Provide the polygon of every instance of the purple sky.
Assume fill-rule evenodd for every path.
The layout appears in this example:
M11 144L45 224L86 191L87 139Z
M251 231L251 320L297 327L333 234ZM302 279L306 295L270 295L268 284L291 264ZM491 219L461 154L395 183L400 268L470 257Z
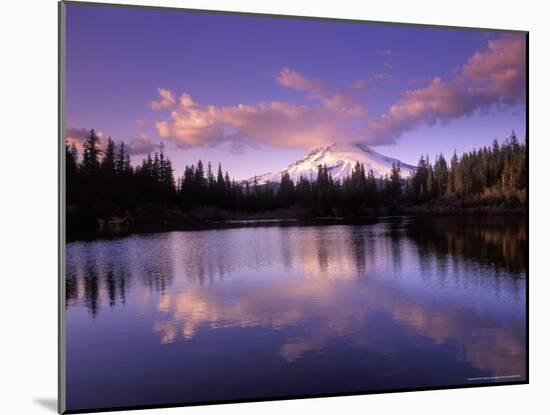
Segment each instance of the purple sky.
M161 138L179 176L185 166L198 160L219 162L237 179L280 169L300 158L312 147L338 141L365 141L382 153L415 165L421 153L450 155L455 148L460 152L491 143L494 138L502 139L514 129L522 140L525 134L525 36L499 32L426 28L406 26L208 14L174 11L67 4L67 136L79 143L85 129L95 128L104 135L131 144L133 161L138 162L147 151L156 151Z

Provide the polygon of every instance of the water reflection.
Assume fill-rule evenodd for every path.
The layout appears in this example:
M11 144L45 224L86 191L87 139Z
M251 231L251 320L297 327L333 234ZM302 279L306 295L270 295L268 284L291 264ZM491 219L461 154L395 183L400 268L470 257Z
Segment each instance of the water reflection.
M215 362L201 360L201 370L217 373L216 356L226 356L243 367L252 364L256 372L271 373L274 378L306 382L314 371L330 363L333 379L341 378L360 390L467 383L468 377L525 375L525 300L526 226L522 220L416 220L396 218L369 225L250 228L171 233L130 237L113 241L75 242L67 246L67 327L69 339L74 383L82 386L93 380L88 370L86 379L78 373L91 362L78 353L80 342L95 343L98 359L131 341L133 345L147 345L139 355L125 356L120 363L126 368L137 362L155 362L154 374L162 378L164 387L180 381L181 373L169 375L175 363L194 362L207 349ZM352 377L346 366L349 356L368 373ZM256 392L271 396L279 390L274 381ZM242 372L243 388L232 392L244 396L253 390ZM199 395L183 396L174 390L174 401L201 399ZM335 391L333 384L315 384L315 391ZM210 399L223 399L222 386L211 392ZM304 385L283 394L307 393ZM112 339L119 330L125 337ZM285 366L276 370L274 361ZM418 371L419 361L426 365ZM229 376L225 370L218 377ZM380 368L372 367L375 360Z
M455 218L443 217L437 218L412 220L407 227L407 235L426 251L424 257L428 259L431 254L439 261L450 255L456 258L468 258L496 268L502 268L517 275L522 275L525 271L527 264L527 233L526 222L515 217L495 217L473 218L467 216Z
M489 370L495 375L524 374L522 357L524 352L521 325L516 327L502 326L498 315L483 316L473 311L465 312L460 303L429 301L425 303L418 303L416 298L394 288L378 284L357 288L354 284L323 281L313 284L309 281L297 282L284 282L257 290L244 288L239 290L239 298L228 297L222 288L207 291L202 288L191 289L173 296L162 296L159 302L159 310L168 313L167 318L156 323L154 330L160 334L161 343L165 344L176 341L178 337L189 340L197 333L198 328L205 325L210 329L259 326L280 329L302 324L305 320L310 325L307 335L288 338L279 348L280 355L290 362L300 358L308 351L324 349L337 338L344 338L352 345L362 347L378 347L378 341L387 342L377 334L369 331L369 320L376 317L376 313L387 313L396 324L418 335L427 336L437 345L450 343L464 354L463 358L479 368ZM478 332L473 334L472 328L477 328Z

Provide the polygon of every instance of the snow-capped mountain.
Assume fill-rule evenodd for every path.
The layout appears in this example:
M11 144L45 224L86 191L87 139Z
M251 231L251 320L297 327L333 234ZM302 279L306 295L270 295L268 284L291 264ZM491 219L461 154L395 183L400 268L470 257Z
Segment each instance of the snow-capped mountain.
M317 174L318 165L326 165L333 179L342 181L346 177L350 175L357 162L362 163L367 173L372 168L375 178L381 178L391 173L392 164L397 164L400 168L402 178L408 178L417 168L396 159L384 156L376 152L365 144L358 143L354 144L342 144L338 143L320 147L313 150L304 158L290 165L286 168L278 172L271 172L256 177L257 183L260 184L280 182L282 173L288 172L292 180L296 183L301 176L308 178L315 178ZM253 184L254 178L249 178L248 182Z

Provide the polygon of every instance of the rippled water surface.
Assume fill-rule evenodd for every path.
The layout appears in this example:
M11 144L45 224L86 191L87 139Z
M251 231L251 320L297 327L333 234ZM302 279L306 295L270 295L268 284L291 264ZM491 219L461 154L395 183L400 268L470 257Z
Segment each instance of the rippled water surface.
M68 409L183 403L205 401L427 387L524 380L526 375L525 361L526 265L526 222L516 219L412 219L396 218L365 225L303 226L271 226L135 235L120 239L68 243L67 248L66 301L67 357Z

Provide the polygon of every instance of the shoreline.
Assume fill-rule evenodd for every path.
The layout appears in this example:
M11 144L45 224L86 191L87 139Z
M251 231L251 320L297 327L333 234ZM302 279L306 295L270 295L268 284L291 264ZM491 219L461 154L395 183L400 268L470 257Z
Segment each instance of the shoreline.
M133 222L128 218L114 218L112 223L105 220L106 225L100 226L95 232L75 232L71 234L66 230L66 243L121 238L134 235L182 231L216 230L261 227L323 226L340 225L364 225L373 224L386 219L431 218L459 218L468 219L494 217L502 217L527 218L527 210L523 208L508 209L498 208L480 208L458 209L454 207L441 208L429 208L425 206L418 206L394 211L387 210L375 212L369 212L363 215L350 216L299 217L264 215L237 215L226 218L204 218L187 216L172 220L163 220L143 222Z

